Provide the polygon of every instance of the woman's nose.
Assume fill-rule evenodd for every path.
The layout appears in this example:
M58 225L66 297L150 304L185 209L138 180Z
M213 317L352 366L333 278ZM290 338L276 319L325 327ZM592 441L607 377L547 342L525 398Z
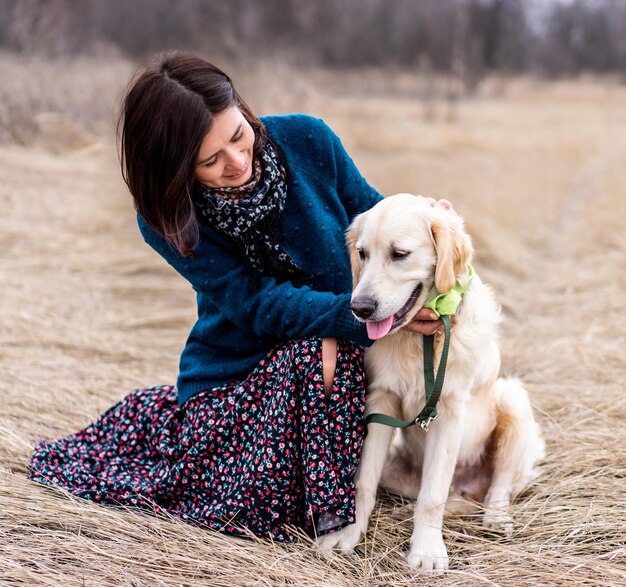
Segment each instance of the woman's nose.
M226 153L226 166L234 170L241 170L245 164L245 153L238 150L232 150Z

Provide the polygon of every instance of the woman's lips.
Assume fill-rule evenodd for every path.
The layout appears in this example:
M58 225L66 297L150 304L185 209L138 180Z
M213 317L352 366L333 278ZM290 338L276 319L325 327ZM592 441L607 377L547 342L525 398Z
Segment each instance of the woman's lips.
M249 167L249 162L247 162L240 172L239 172L235 174L226 176L227 178L232 180L234 179L238 179L244 175L247 171Z

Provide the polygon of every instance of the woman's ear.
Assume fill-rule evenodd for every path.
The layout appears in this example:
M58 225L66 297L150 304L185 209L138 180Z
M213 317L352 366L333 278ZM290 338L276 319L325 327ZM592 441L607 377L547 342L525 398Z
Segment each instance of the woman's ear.
M457 215L453 217L450 212L446 211L436 215L432 221L431 228L437 254L437 263L435 271L435 286L440 293L446 293L454 287L457 277L470 261L473 254L473 248L469 235L465 232L462 219Z
M359 255L357 251L356 244L358 240L362 214L354 219L352 223L348 228L346 234L346 242L348 250L353 280L353 289L355 289L360 279L361 268Z

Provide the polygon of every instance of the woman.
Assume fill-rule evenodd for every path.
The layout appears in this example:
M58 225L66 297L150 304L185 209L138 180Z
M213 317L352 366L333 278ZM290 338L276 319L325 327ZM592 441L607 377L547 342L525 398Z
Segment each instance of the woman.
M364 395L362 347L370 344L364 326L355 321L350 310L351 274L343 240L345 230L354 217L379 201L382 197L366 183L332 131L322 121L302 114L258 119L238 95L226 73L186 52L169 52L136 76L126 95L120 118L122 171L136 206L139 227L147 243L191 283L197 294L198 316L182 354L177 385L136 390L82 432L57 441L38 443L31 463L32 477L39 482L58 486L98 502L165 510L188 521L235 534L289 541L291 525L319 535L354 521L354 489L352 480L361 448ZM433 332L440 324L428 310L411 328L424 333Z

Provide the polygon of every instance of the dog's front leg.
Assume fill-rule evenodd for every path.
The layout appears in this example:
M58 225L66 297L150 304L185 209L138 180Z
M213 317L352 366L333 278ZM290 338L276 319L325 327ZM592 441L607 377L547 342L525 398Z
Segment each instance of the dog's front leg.
M338 549L345 554L350 554L358 543L367 528L368 521L375 504L377 490L395 429L378 423L369 426L367 435L364 441L360 462L355 475L355 522L333 533L327 534L317 539L317 544L324 550ZM368 394L366 402L367 414L381 412L400 418L400 411L399 398L393 393L380 389Z
M448 568L448 557L442 534L443 516L459 452L466 401L448 397L441 400L438 407L440 417L432 423L426 435L421 485L416 504L414 515L414 528L411 539L411 544L407 557L408 565L423 570L444 570Z

